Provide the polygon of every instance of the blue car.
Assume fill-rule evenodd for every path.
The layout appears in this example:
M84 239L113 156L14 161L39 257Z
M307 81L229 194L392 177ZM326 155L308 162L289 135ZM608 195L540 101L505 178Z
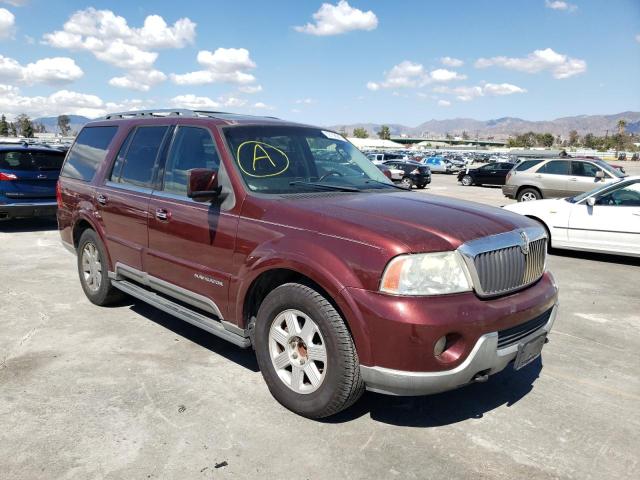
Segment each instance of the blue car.
M59 150L42 146L30 146L26 144L6 144L0 146L0 221L18 218L50 216L55 216L57 207L56 196L56 186L65 153Z
M423 160L423 163L428 166L429 166L432 172L441 173L453 173L454 165L448 160L440 156L432 156Z

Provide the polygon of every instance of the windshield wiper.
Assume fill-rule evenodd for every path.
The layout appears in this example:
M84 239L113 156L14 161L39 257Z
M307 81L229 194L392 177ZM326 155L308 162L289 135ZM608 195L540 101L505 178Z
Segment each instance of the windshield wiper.
M374 182L374 183L382 185L387 186L405 191L411 191L410 189L397 185L393 183L389 184L390 183L380 181L373 179L369 179L364 182L367 183Z
M330 190L349 192L360 192L361 190L355 187L334 185L330 184L312 182L302 181L293 181L288 183L291 186L309 186L321 189Z

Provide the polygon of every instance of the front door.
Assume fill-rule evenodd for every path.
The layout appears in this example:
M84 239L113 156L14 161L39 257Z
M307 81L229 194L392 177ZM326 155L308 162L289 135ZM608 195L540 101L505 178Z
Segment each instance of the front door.
M589 206L585 201L572 206L569 222L569 241L577 247L589 249L640 255L640 180L624 184L614 189L608 189L596 198L595 206Z
M603 185L611 176L593 163L589 162L575 160L571 162L571 174L568 180L568 194L572 196L591 191ZM606 176L602 179L597 178L596 174L601 171Z
M152 193L148 209L149 221L149 248L144 262L155 288L221 319L228 317L228 295L230 274L238 220L237 216L225 212L220 201L200 203L187 197L187 182L189 170L196 168L219 170L220 161L215 142L209 130L201 127L181 125L177 127L166 160L163 180L159 188Z

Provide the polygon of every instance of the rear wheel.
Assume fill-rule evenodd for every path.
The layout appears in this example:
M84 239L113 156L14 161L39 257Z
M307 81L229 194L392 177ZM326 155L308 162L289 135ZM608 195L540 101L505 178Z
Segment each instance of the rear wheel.
M325 298L310 287L290 282L275 289L263 301L258 311L254 335L256 355L264 380L275 399L291 411L309 418L320 418L332 415L350 406L360 397L364 390L356 349L350 334L341 316Z
M81 285L86 296L92 303L102 306L109 305L121 301L126 295L113 287L108 276L108 265L106 251L102 242L94 230L88 229L82 233L79 242L77 252L77 263L80 280Z
M462 179L461 183L462 183L463 186L469 186L473 185L473 178L469 175L465 175Z
M411 178L407 177L404 177L401 181L400 183L402 187L409 189L410 189L413 187L414 183Z
M542 196L538 190L533 188L525 188L518 192L517 198L518 202L522 202L538 200L542 198Z

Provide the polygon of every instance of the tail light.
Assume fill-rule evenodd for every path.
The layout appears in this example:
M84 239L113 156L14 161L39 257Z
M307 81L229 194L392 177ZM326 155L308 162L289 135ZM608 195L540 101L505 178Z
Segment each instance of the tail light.
M58 181L56 184L56 200L58 208L62 208L62 198L60 182Z
M18 179L18 178L15 174L0 172L0 181L13 181Z
M388 169L387 169L383 171L383 173L387 178L392 179L391 171Z

